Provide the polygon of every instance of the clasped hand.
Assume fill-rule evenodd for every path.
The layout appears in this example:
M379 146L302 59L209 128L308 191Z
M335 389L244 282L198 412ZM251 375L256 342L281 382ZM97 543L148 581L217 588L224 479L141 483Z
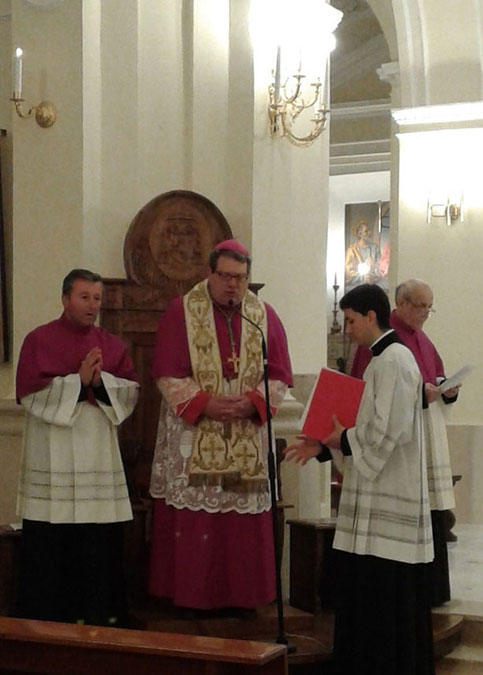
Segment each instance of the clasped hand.
M90 350L82 361L78 372L83 386L86 387L90 385L95 387L99 386L101 380L102 362L102 354L99 347L95 347Z
M319 441L304 435L297 435L298 441L286 447L283 452L287 461L295 460L300 465L305 465L309 459L317 456L321 451L321 445ZM334 430L322 443L332 448L340 448L340 438L344 429L335 414L332 418L334 425Z
M244 419L252 417L256 410L256 408L248 397L244 395L225 395L212 397L207 404L203 412L205 416L215 420L223 422L238 419Z

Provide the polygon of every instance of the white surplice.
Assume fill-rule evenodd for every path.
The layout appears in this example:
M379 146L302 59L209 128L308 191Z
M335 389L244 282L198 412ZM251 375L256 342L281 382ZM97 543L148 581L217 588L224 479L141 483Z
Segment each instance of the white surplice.
M102 371L102 381L110 399L111 406L97 400L97 407L86 401L78 401L82 385L78 373L56 377L42 390L23 397L21 402L27 412L23 449L23 459L19 487L17 511L22 518L53 523L112 523L133 519L117 436L117 426L132 413L137 401L139 386L137 382L117 377Z
M433 551L425 453L422 429L422 379L414 357L408 348L397 342L392 342L377 355L373 357L364 374L366 383L355 427L348 429L346 436L353 454L344 458L344 476L334 544L334 548L362 555L372 555L392 560L410 563L428 562L433 559Z
M427 448L427 466L430 506L432 510L443 510L455 508L455 501L448 441L446 429L446 410L447 406L441 398L429 404L423 412L424 429Z

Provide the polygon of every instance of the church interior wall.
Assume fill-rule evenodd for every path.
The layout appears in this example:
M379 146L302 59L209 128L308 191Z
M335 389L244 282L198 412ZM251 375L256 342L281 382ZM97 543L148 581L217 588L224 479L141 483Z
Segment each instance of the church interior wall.
M461 476L461 480L455 485L456 515L458 523L474 524L483 525L483 502L481 498L481 487L483 479L483 459L481 450L483 445L483 427L479 425L467 425L449 424L447 428L453 474Z
M442 0L437 3L433 0L424 2L422 13L425 49L427 54L428 103L433 104L480 100L482 95L482 73L481 69L482 59L481 33L483 25L482 8L481 1L465 0L456 3L451 0Z
M483 524L479 486L483 480L483 462L480 450L483 413L480 370L483 357L483 346L481 340L481 312L473 307L473 300L483 286L483 272L479 261L483 238L480 225L483 206L479 184L479 159L483 151L483 130L479 128L468 128L438 131L399 133L399 201L398 252L399 278L417 277L427 280L433 288L436 313L425 325L425 330L437 346L444 359L447 373L453 372L466 362L476 366L462 387L458 401L448 413L449 435L453 472L463 474L462 482L457 484L455 490L458 521ZM463 197L464 219L448 226L444 218L434 218L427 224L427 200L440 204L443 195L452 202Z
M433 286L436 313L426 324L427 330L444 355L447 370L451 373L467 361L477 366L483 362L483 346L478 328L479 318L468 304L468 296L483 286L483 271L479 262L482 240L480 223L482 203L477 167L483 150L483 129L464 129L460 130L405 133L400 135L400 160L398 250L400 278L416 277L425 279ZM469 377L462 390L458 406L454 406L452 422L462 424L483 424L483 409L480 396L480 382L477 374ZM427 224L427 203L458 202L463 197L464 222L457 220L448 227L445 218L432 218L431 223Z
M13 184L13 206L6 201L7 222L15 222L15 238L11 239L14 360L24 335L36 325L52 318L60 312L60 280L70 268L79 265L96 268L107 276L123 276L122 245L130 221L145 202L157 194L176 188L194 189L212 199L227 217L235 234L253 249L255 279L266 284L261 296L277 308L287 328L295 373L312 374L325 362L327 326L332 319L334 273L343 280L343 204L389 198L389 173L331 177L330 198L328 186L328 134L307 150L268 138L266 112L267 73L273 68L274 54L250 46L247 0L220 3L213 0L147 2L125 0L121 3L96 0L69 0L42 12L19 0L0 0L0 12L12 17L0 23L1 84L0 125L12 131L11 153L1 170ZM431 161L422 172L419 187L412 178L426 155L422 146L401 145L398 250L399 277L422 276L434 286L437 311L428 330L444 356L449 370L469 359L482 363L479 320L468 308L468 295L480 289L483 275L476 259L482 243L478 224L483 204L467 199L465 222L449 228L440 224L425 227L428 176L438 167L470 166L483 148L478 134L449 145L445 142L428 151ZM408 1L406 14L424 6L424 13L407 24L420 27L414 45L400 38L398 48L402 71L403 102L435 102L481 98L481 16L474 11L481 4L463 0L469 12L449 0ZM58 122L48 131L12 115L9 80L11 45L24 47L24 92L28 104L51 98L57 106ZM483 416L477 374L464 387L452 419L453 428L473 429L464 436L473 463ZM391 55L395 55L395 28L401 29L401 13L394 10L394 28L389 2L370 0L385 32ZM12 364L0 372L0 394L12 396ZM474 506L465 508L469 519L483 519ZM424 55L421 66L417 64L418 47ZM426 37L424 52L417 37ZM457 329L447 330L447 317ZM328 203L331 207L327 234Z
M4 239L6 255L7 296L9 316L13 315L12 296L12 210L13 204L12 195L13 191L12 160L12 105L9 99L11 95L11 24L9 18L11 14L11 0L0 0L0 128L5 130L6 134L1 141L2 152L1 165L3 193ZM9 396L12 388L12 369L10 364L0 363L0 397Z
M60 301L59 277L71 268L82 264L82 194L83 176L82 153L83 144L82 91L82 3L77 0L57 6L52 12L36 10L22 2L13 2L11 24L13 45L24 45L24 93L27 104L35 104L44 99L53 101L57 108L58 122L48 129L41 129L32 119L24 120L14 115L12 127L13 151L13 221L14 225L12 290L14 303L13 324L14 361L21 339L32 327L59 313Z
M131 219L145 203L162 192L185 186L186 157L188 153L183 133L185 126L185 103L183 93L183 74L181 13L173 2L159 3L101 3L97 0L90 0L84 6L84 66L86 74L84 81L84 178L85 207L84 212L84 252L85 264L101 271L105 276L124 277L122 250L125 235ZM163 40L158 39L162 31Z
M482 244L481 231L477 224L481 217L482 206L475 184L479 171L477 158L481 156L480 119L472 129L457 130L453 133L400 134L392 139L391 166L391 211L392 223L391 250L396 256L391 283L392 288L399 280L413 276L425 279L433 286L437 313L425 326L444 358L448 372L469 360L478 367L481 363L479 314L472 311L465 297L481 287L481 275L475 259ZM393 14L383 11L384 1L368 0L382 27L392 56L399 64L399 78L393 82L392 95L393 108L480 100L482 96L482 3L465 0L455 4L452 0L408 0L404 3L391 2ZM483 462L480 451L482 402L478 368L464 384L458 401L448 418L448 431L453 472L463 474L455 490L457 519L461 523L483 524L478 486L483 481ZM448 192L464 191L465 221L448 228L442 221L425 224L429 193L433 192L434 203L440 201L441 191L453 198ZM397 53L394 49L394 35L397 39ZM452 128L450 123L439 126Z
M314 373L325 358L326 351L325 340L326 326L323 299L325 279L327 203L326 191L322 179L324 168L320 160L322 145L309 156L297 154L297 148L276 148L275 171L261 176L261 164L258 168L259 182L254 193L253 250L254 262L253 276L267 284L262 297L276 307L287 330L293 369L297 373ZM300 165L307 160L310 164L311 170L308 174ZM288 157L290 164L283 160Z
M224 3L213 0L150 2L127 0L123 3L71 0L40 10L25 2L13 2L6 30L12 38L7 50L8 72L6 98L10 96L11 43L24 49L23 93L29 104L48 98L57 106L57 122L50 129L40 129L33 120L23 120L12 114L10 101L4 108L12 117L14 199L13 218L15 225L13 289L14 299L13 328L14 357L8 369L5 396L13 396L14 366L22 340L30 329L60 314L60 279L74 266L90 267L109 277L123 276L122 246L129 223L141 206L155 195L173 189L193 189L213 200L226 216L235 234L252 247L255 277L266 284L262 297L277 308L287 328L295 371L313 373L325 359L326 324L324 307L327 207L328 137L304 151L267 136L267 86L277 50L252 49L248 16L249 0ZM15 471L8 453L9 474L15 484ZM282 264L272 265L275 256ZM304 287L303 295L293 290Z
M20 470L20 462L22 450L22 441L24 420L23 409L12 399L1 399L0 404L0 464L1 468L0 475L0 524L17 523L16 510L16 498L17 486Z

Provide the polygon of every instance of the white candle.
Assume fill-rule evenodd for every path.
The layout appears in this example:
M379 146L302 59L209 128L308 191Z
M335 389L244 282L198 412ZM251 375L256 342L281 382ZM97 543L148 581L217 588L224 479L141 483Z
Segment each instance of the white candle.
M337 273L335 273L334 280L334 286L338 285L337 284Z
M327 53L325 67L325 73L324 77L323 90L321 104L326 106L328 110L330 107L330 53Z
M21 48L17 48L15 52L13 63L13 90L16 97L20 98L22 90L22 60L23 52Z
M281 50L279 45L277 48L276 67L275 71L274 92L274 100L275 106L278 102L280 89L281 69Z

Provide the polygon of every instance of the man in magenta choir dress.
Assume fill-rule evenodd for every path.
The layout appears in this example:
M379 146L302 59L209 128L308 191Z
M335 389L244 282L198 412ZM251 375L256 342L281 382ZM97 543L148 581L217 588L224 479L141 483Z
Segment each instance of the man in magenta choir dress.
M390 324L413 354L419 367L424 383L424 406L423 415L426 449L429 493L434 546L434 560L430 565L431 595L433 606L439 606L450 600L450 582L446 536L445 511L454 508L455 504L451 469L444 411L445 405L454 402L458 396L459 387L455 387L441 394L437 386L445 379L443 362L434 345L422 329L424 324L434 310L433 305L433 293L431 287L423 280L411 279L398 285L396 292L396 309L391 312ZM357 347L350 375L361 378L371 358L371 352L367 348Z
M18 569L16 617L67 622L81 621L94 625L123 625L127 621L123 563L124 526L133 516L117 436L117 427L133 412L138 396L139 386L132 362L122 340L94 324L101 306L103 287L100 275L85 269L74 269L65 277L62 287L63 313L60 317L31 331L24 340L17 367L17 400L25 409L25 425L18 493L18 514L24 520Z
M175 605L199 609L234 607L251 608L271 602L275 596L275 580L271 504L268 483L266 417L260 332L239 314L245 315L260 327L266 336L268 356L268 372L272 413L276 412L292 379L286 336L280 320L273 309L247 289L251 262L248 249L232 238L218 244L210 254L208 277L183 296L173 300L160 320L152 373L163 396L149 492L155 500L149 582L150 595L172 599Z

